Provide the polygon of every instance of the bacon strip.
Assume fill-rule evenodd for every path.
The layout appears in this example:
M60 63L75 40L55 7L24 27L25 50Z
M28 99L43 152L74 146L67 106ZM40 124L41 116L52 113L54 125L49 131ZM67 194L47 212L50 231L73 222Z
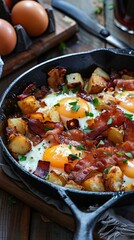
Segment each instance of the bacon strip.
M48 79L48 83L49 87L56 91L59 91L59 87L65 83L65 81L64 77L66 73L66 69L62 67L58 66L60 67L57 67L48 72L48 77L49 75Z
M112 110L108 110L104 112L99 116L95 118L94 123L90 126L91 132L87 134L88 139L94 139L105 131L109 128L116 125L116 126L120 126L123 125L124 122L126 118L124 114L120 109L115 108Z
M39 160L38 163L37 167L34 173L34 175L35 175L39 177L44 179L47 175L48 175L50 166L50 162Z
M118 89L122 89L125 90L130 91L134 90L134 79L127 80L123 79L116 79L113 81L116 86Z
M23 99L31 95L33 95L31 94L35 91L36 87L36 83L31 83L33 84L29 84L22 93L23 94L18 95L17 97L22 100Z
M124 125L124 141L130 141L134 142L134 121L132 121L126 118Z

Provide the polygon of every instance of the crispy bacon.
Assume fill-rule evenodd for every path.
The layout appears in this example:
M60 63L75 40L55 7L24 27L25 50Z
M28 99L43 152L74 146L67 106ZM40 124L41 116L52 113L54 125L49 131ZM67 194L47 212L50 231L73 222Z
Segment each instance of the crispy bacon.
M130 91L134 90L134 79L128 79L130 80L122 79L115 79L113 82L116 86L119 90L120 89Z
M67 123L66 121L67 127L69 130L72 129L76 129L80 127L79 125L79 121L76 119L70 119L72 120L68 120Z
M38 91L35 91L34 95L36 99L41 100L39 99L43 99L49 92L49 90L46 86L42 86L39 90L38 88Z
M117 164L116 157L116 156L114 153L114 148L112 147L108 147L110 148L101 148L95 149L87 154L82 160L78 161L76 165L74 167L73 171L70 172L69 177L69 178L77 183L81 184L87 178L95 171L103 172L104 169L115 165Z
M22 93L23 94L18 95L17 97L22 100L23 99L31 95L32 95L36 88L36 83L31 83L33 84L29 84Z
M132 121L126 118L124 125L124 141L130 141L134 142L134 121Z
M24 118L22 119L27 120L28 124L28 126L30 130L31 131L35 134L40 136L41 138L45 137L46 131L44 127L44 123L37 119L32 119Z
M66 69L62 67L57 67L48 72L48 77L49 75L48 79L48 83L49 87L53 89L55 91L59 91L60 86L61 86L65 83L65 79L64 78L66 73Z
M115 109L105 111L99 116L95 118L94 123L90 126L91 132L87 134L88 139L95 139L97 137L109 128L113 126L119 126L123 125L124 122L126 118L124 114L120 109L114 108Z
M87 102L91 102L92 100L91 96L86 92L88 91L86 91L82 89L78 91L77 96L87 101Z
M35 175L39 177L44 179L47 175L48 175L50 166L50 162L39 160L38 163L36 170L34 171L34 175Z

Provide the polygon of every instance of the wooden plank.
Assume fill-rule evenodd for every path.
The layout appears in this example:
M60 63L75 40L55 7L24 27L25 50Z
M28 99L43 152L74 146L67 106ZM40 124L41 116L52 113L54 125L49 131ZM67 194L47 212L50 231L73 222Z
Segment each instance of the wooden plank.
M0 188L4 190L22 201L23 202L29 206L30 206L37 210L46 216L51 220L61 225L62 226L67 226L65 227L71 231L74 231L74 221L72 215L64 214L63 213L58 211L55 207L52 206L47 204L37 197L27 190L25 186L24 185L14 181L6 175L5 174L2 170L1 168L0 171L0 180L1 178L0 184Z

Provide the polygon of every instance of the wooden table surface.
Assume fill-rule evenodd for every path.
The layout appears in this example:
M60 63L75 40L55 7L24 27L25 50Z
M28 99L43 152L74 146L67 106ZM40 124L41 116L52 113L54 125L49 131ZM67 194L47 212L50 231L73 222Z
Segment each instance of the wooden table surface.
M0 240L52 240L69 240L73 238L73 232L47 218L43 213L38 211L27 205L7 192L1 189L0 192ZM4 93L3 92L12 81L23 72L32 66L36 65L36 64L46 60L57 56L74 52L86 51L92 49L108 47L113 47L108 44L86 32L79 27L79 32L70 38L70 39L59 44L54 48L44 53L29 63L7 76L3 77L0 81L0 94ZM124 41L134 48L134 35L130 35L127 33L123 32L114 25L113 21L113 17L112 0L103 1L99 0L65 0L77 6L93 19L99 22L107 27L113 35L117 36ZM101 14L96 14L96 10L100 10ZM51 1L48 0L47 2L49 5ZM0 176L2 177L2 173Z

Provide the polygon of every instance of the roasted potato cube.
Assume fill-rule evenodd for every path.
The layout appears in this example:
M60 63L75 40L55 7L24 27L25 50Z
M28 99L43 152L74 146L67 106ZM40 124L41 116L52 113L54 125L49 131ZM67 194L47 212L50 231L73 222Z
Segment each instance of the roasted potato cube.
M87 89L88 93L95 94L99 93L103 91L103 89L107 87L107 84L103 77L100 76L95 73L93 73L90 78L88 82L88 84Z
M84 82L80 73L72 73L68 75L66 75L67 85L69 88L73 88L78 86L83 87L84 86Z
M107 135L108 139L116 144L119 143L119 144L123 142L123 139L124 135L122 131L117 128L113 127L109 128L107 131Z
M110 79L109 75L103 70L99 67L97 67L94 71L94 73L105 79L107 81L111 80Z
M7 121L9 129L10 128L16 128L17 132L21 134L25 134L27 125L26 121L25 121L21 118L9 118Z
M47 106L43 108L42 112L44 119L44 121L47 121L60 122L60 117L58 111L57 111L55 106L53 106L50 110Z
M37 111L39 107L40 107L38 102L35 98L34 96L29 96L23 99L18 101L18 105L22 112L25 114L33 113Z
M41 121L44 121L44 117L42 113L38 112L34 113L31 113L29 116L30 119L37 119Z
M132 183L130 183L126 185L126 186L121 189L123 191L129 191L134 190L134 182Z
M104 184L106 191L112 191L117 192L121 190L123 179L123 174L121 170L118 166L112 166L111 168L107 169L105 169L103 174Z
M102 173L98 173L94 175L88 179L83 182L83 184L82 184L85 189L86 190L88 191L101 192L105 191L104 184L103 185L103 180Z
M117 104L117 100L109 93L105 93L104 96L100 96L98 97L99 103L97 106L96 104L96 108L100 111L105 110L109 110L113 108L113 106L114 106Z
M13 139L12 138L9 144L9 150L14 153L25 155L27 153L31 150L31 143L28 138L25 138L27 137L20 135L15 136Z
M57 185L64 186L66 182L66 179L64 175L60 173L61 174L57 173L55 173L57 172L52 170L49 174L47 178L47 182L48 181Z
M83 186L79 185L72 180L71 180L67 181L67 183L65 185L66 188L68 188L80 190L84 190Z

